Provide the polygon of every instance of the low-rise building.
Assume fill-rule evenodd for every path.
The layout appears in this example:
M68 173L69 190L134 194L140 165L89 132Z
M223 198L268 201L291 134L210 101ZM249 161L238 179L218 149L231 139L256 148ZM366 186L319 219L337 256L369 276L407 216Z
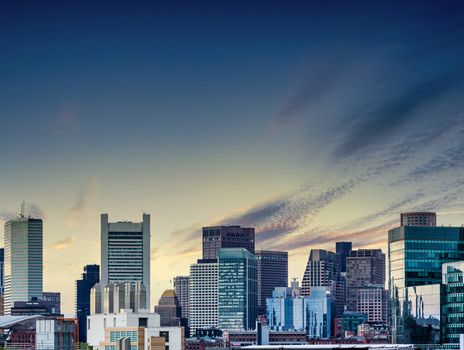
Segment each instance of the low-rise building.
M58 318L54 319L40 319L36 321L36 348L42 350L53 350L57 349L64 350L73 350L78 342L78 322L77 318Z
M102 350L120 349L121 345L123 341L128 349L149 350L184 350L184 336L182 327L155 327L151 328L139 327L112 327L105 329L105 339L99 343L97 349Z
M226 347L230 350L237 350L247 346L256 345L299 345L306 344L308 338L305 331L274 331L270 330L270 327L263 325L257 321L256 330L242 331L228 331L224 332L224 338Z
M333 299L329 289L325 287L311 287L311 295L307 296L293 296L292 289L284 287L277 287L273 293L273 298L266 298L267 312L267 323L272 330L287 331L306 331L309 338L329 338L332 334L331 329L334 306Z
M87 343L92 346L97 347L101 342L105 340L105 329L113 328L130 327L134 328L135 327L152 328L160 326L160 316L154 313L150 313L149 310L139 310L139 312L135 313L130 310L123 309L120 313L102 314L95 314L87 317Z

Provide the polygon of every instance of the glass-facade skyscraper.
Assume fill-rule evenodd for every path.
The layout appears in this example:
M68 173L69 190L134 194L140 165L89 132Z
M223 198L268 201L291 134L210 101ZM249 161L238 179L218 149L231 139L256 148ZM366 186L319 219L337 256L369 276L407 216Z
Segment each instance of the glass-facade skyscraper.
M94 264L92 265L87 265L84 267L84 271L80 280L76 280L76 284L75 313L79 321L79 342L86 342L87 338L87 324L86 319L90 314L90 295L92 287L100 281L100 276L99 265Z
M258 313L258 292L257 269L257 257L244 248L224 248L219 251L218 288L218 325L221 330L245 330L254 329Z
M460 261L458 262L442 264L442 278L443 290L441 310L442 317L441 320L441 343L447 348L459 348L459 335L464 333L464 261Z
M393 343L402 343L425 344L436 342L440 337L440 284L442 280L442 263L464 260L464 227L407 226L402 226L389 231L388 235L389 275L389 314Z
M4 290L5 294L4 305L4 309L5 315L10 315L15 301L28 301L32 298L41 298L43 291L43 223L41 219L37 219L21 217L20 218L6 222L4 228L4 247L5 251L4 274Z
M141 282L144 286L146 290L146 307L150 308L150 214L143 214L143 221L138 223L129 222L127 221L111 223L108 222L108 214L101 214L101 284L103 288L112 283L132 283Z

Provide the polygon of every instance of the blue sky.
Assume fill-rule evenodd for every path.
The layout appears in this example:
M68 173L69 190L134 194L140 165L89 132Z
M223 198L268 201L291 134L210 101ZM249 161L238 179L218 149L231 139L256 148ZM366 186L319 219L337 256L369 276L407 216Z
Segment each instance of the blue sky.
M385 246L386 231L399 222L399 212L409 210L437 210L440 225L461 225L463 216L464 112L464 7L460 1L360 2L239 1L235 2L137 2L81 3L0 4L0 217L3 221L17 214L21 200L29 201L29 212L45 218L45 287L50 290L63 290L65 312L73 312L73 285L84 264L99 262L99 213L108 212L111 220L141 220L142 211L152 214L153 298L155 302L175 274L184 274L200 254L199 228L206 225L225 223L256 226L259 248L290 250L290 274L301 279L308 252L313 247L332 248L335 239L353 240L356 246Z

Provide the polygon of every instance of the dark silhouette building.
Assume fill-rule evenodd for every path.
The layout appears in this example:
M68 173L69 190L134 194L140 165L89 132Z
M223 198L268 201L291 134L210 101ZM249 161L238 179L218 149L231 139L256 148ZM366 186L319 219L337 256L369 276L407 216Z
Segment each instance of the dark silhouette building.
M89 314L90 316L90 291L93 286L100 281L100 276L99 265L94 264L92 265L86 265L84 268L84 272L81 279L76 281L76 303L75 308L76 316L79 321L79 342L86 342L87 338L87 330L86 319Z
M27 301L15 301L14 305L11 309L11 316L29 316L33 315L54 316L64 316L54 311L48 303L44 301L34 297Z
M203 259L217 259L220 248L244 248L254 254L255 252L255 228L243 228L239 226L216 226L214 227L203 227Z
M258 305L260 313L265 313L266 307L266 298L272 298L272 293L276 287L288 287L288 252L260 250L256 252L258 273Z
M340 267L340 272L342 273L346 272L346 258L349 256L352 249L352 242L336 242L336 249L337 261Z
M173 284L175 293L179 301L181 307L182 317L188 320L189 316L189 294L190 276L176 276L173 280Z

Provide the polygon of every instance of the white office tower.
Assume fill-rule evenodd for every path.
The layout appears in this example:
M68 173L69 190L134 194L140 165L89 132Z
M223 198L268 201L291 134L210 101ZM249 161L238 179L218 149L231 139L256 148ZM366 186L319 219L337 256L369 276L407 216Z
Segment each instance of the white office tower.
M143 214L143 221L139 223L127 222L129 221L110 223L108 221L108 214L101 214L101 281L100 283L103 289L109 284L120 283L131 283L135 285L138 281L145 286L146 294L146 304L148 310L150 307L150 214Z
M216 259L201 259L195 264L191 265L190 271L189 298L189 323L191 334L195 334L197 329L218 328L218 263Z
M5 315L10 315L15 301L28 301L33 297L41 298L43 290L43 223L41 219L25 218L22 213L20 218L13 220L7 221L4 226L4 246L5 250L4 261L4 281L5 285L4 308Z

